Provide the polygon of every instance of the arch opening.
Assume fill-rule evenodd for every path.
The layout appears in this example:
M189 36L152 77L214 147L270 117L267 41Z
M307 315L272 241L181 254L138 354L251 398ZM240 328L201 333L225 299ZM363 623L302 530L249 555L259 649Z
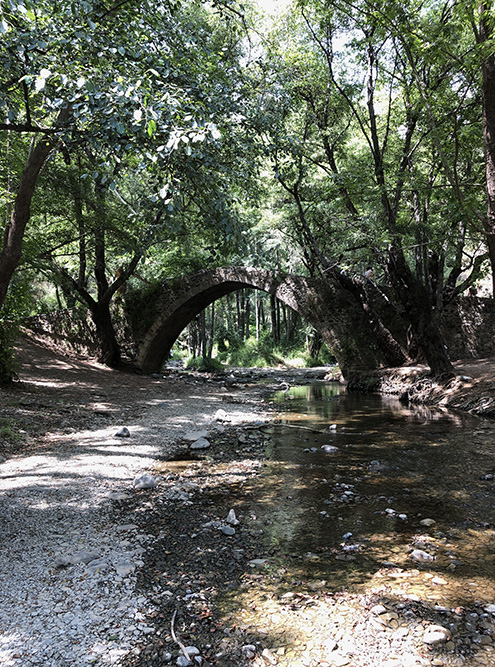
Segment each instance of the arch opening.
M177 305L173 312L173 317L166 317L161 321L154 324L152 337L146 348L146 356L140 364L140 368L145 372L151 372L162 367L169 357L174 344L188 325L192 322L209 306L230 294L244 290L256 290L269 295L271 290L241 282L228 281L205 289ZM292 305L276 297L281 302L298 312Z

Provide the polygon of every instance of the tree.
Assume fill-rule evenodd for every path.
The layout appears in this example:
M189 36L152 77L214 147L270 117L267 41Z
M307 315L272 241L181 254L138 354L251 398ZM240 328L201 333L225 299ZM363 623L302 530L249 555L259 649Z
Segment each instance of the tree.
M477 205L472 184L473 172L479 171L469 128L479 120L475 112L475 88L450 85L458 66L452 59L430 57L429 50L412 40L416 29L437 37L446 20L434 22L436 8L369 2L352 3L336 1L331 4L301 3L303 23L291 24L284 34L284 48L274 56L281 74L272 90L277 102L269 104L268 148L275 163L276 174L295 203L294 221L311 270L325 271L364 266L369 263L382 266L415 342L436 374L453 372L438 326L443 305L461 290L455 279L470 266L470 275L463 288L478 276L482 255L467 257L466 252L476 247L473 209ZM366 293L354 278L348 286L368 309L370 305ZM389 335L383 330L384 343Z
M480 47L482 82L483 138L485 153L487 212L485 223L486 235L492 269L492 292L495 297L495 20L493 4L488 0L484 0L478 3L479 13L479 23L472 22L477 43Z
M16 198L0 271L1 286L4 294L20 257L22 240L32 209L32 199L41 170L56 148L62 149L72 189L75 216L65 227L66 247L58 239L51 244L62 255L76 242L79 246L79 263L74 276L68 263L57 263L55 255L45 242L43 258L62 278L63 284L86 303L95 321L100 347L100 359L114 366L119 361L119 352L111 324L110 302L151 247L170 240L189 220L201 221L204 229L217 228L214 246L218 249L234 239L236 214L232 188L236 181L247 182L251 168L248 150L237 152L244 82L239 62L241 52L239 33L234 22L190 2L172 11L159 3L135 4L119 3L107 10L98 3L87 3L74 14L73 4L60 2L52 11L51 3L27 3L5 14L1 39L5 42L3 104L6 117L0 128L9 134L16 132L43 136L26 162L25 173L30 197L20 189ZM118 277L112 281L107 276L108 233L114 234L113 253L125 263ZM108 228L108 211L118 204L123 221L120 241L133 249L130 255L115 246L119 224L114 218ZM94 181L94 190L85 201L93 219L90 225L81 210L81 176ZM91 165L85 174L69 166L82 155L90 156ZM89 247L94 268L94 284L87 276ZM221 141L220 124L229 141ZM226 165L235 163L232 177ZM36 171L30 165L35 159Z
M185 144L192 152L191 145L220 137L213 119L226 105L220 94L230 72L222 67L222 58L230 67L237 52L236 31L230 28L231 44L213 41L211 50L205 48L203 39L212 37L212 30L207 31L205 15L191 3L181 13L160 3L119 3L106 7L95 1L76 6L71 2L26 1L14 4L2 3L3 15L0 24L0 106L4 115L0 130L7 133L23 133L34 137L34 143L27 156L6 234L0 265L0 308L3 303L10 279L20 257L23 236L29 221L32 200L40 172L55 149L62 147L69 152L76 146L88 146L99 154L107 152L111 159L122 160L132 149L151 160L160 156L164 161ZM213 73L216 77L215 85L207 80Z

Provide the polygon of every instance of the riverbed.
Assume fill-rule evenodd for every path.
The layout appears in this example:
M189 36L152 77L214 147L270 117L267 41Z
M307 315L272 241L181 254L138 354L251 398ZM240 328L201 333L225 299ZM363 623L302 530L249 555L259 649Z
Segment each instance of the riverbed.
M404 568L408 583L440 603L455 607L458 603L492 602L495 558L495 536L491 528L495 524L494 485L495 444L485 435L492 425L469 415L402 404L397 398L347 393L338 384L316 383L275 393L274 402L281 414L269 432L265 466L253 490L268 524L266 531L268 541L305 562L315 576L330 578L334 591L343 585L358 590L366 586L369 578L385 563L388 569ZM431 579L446 581L432 587Z
M234 372L218 377L172 371L151 378L110 371L93 363L73 360L28 346L18 386L2 394L2 415L14 437L4 443L4 508L7 525L4 559L2 660L15 666L84 664L159 667L178 664L184 656L178 642L197 648L192 665L223 667L338 667L381 667L494 665L495 594L489 584L493 579L494 422L440 409L413 409L392 398L346 393L335 383L316 382L291 371ZM208 449L193 451L184 434L196 428L207 430ZM132 486L137 472L149 472L157 486L140 490ZM72 559L83 548L96 551L100 558L87 564ZM115 437L123 425L129 429L129 438ZM238 523L226 521L233 509ZM225 418L214 417L219 407Z
M259 425L231 429L226 421L220 434L211 436L211 448L202 453L185 452L161 467L173 485L186 481L202 490L194 499L195 529L191 524L191 508L161 521L182 525L181 532L194 538L180 554L180 564L199 585L190 584L190 595L206 595L212 617L224 629L225 637L207 655L212 664L231 667L243 665L294 667L381 667L494 665L495 597L493 584L495 569L494 443L492 422L439 408L409 406L392 397L347 393L339 383L317 382L301 385L281 382L282 388L267 398L273 418ZM163 536L151 565L158 570L169 567L180 539ZM192 622L183 617L183 633L199 642L205 641L205 627L196 614ZM214 538L233 509L238 522L229 537ZM171 605L163 607L163 616L171 615Z

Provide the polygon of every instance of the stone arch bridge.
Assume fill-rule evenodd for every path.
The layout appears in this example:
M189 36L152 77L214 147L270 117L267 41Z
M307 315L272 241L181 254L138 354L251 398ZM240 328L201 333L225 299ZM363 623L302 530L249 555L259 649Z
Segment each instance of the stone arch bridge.
M371 370L384 365L393 365L382 340L376 336L370 322L370 317L356 299L333 277L323 280L299 276L273 273L265 270L241 267L232 267L206 270L165 283L154 294L134 292L126 298L130 320L136 355L135 364L143 372L147 373L159 370L167 358L174 343L185 327L206 307L221 297L241 289L252 288L271 294L296 311L319 332L334 354L345 378L353 371Z

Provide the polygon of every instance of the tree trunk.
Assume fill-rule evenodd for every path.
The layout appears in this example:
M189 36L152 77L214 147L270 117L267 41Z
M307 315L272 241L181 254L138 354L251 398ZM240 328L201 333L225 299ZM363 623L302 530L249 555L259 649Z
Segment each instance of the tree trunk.
M255 290L255 323L256 337L256 341L259 341L260 335L260 302L259 295L257 290Z
M277 344L280 340L279 319L278 309L277 307L278 303L276 299L273 295L270 295L270 304L271 326L273 342Z
M245 332L244 325L244 313L242 305L242 291L236 291L235 295L236 297L236 305L237 325L237 329L240 335L241 342L245 340L244 336Z
M97 358L99 362L114 368L118 367L121 361L121 354L120 347L117 341L109 307L108 304L95 303L93 308L90 309L91 315L96 328L96 336L98 347L98 354Z
M314 331L312 335L308 340L307 350L310 355L312 359L317 360L322 346L323 341L321 336L319 332Z
M10 282L14 272L20 260L22 253L22 243L26 227L30 218L31 204L39 175L50 153L57 145L60 138L56 135L48 137L42 137L34 146L30 152L28 159L22 174L18 190L13 207L10 222L5 229L4 234L2 251L0 255L0 310L4 304ZM71 111L67 108L61 111L56 121L56 125L65 125Z
M215 302L212 302L210 310L210 318L209 336L207 354L207 358L210 359L212 358L214 342L215 334Z
M366 289L362 283L339 271L333 271L333 276L355 299L362 309L372 332L379 346L382 351L387 364L393 367L397 366L401 366L409 362L408 357L403 348L384 324L374 308L368 295L368 290L377 289L370 286Z
M492 273L492 293L495 297L495 55L491 49L482 62L482 104L483 126L483 137L485 153L486 186L487 202L487 213L485 229ZM481 11L479 41L486 49L494 34L493 21L491 2L484 0L480 4Z
M30 218L31 204L39 174L49 155L58 142L58 136L48 139L44 138L40 139L31 151L22 175L9 223L4 232L4 241L0 259L0 308L3 306L10 281L22 255L22 243L26 227Z
M199 321L199 326L200 348L200 356L202 356L204 362L207 357L207 340L206 317L206 311L204 310L198 315Z
M424 355L433 375L454 375L454 370L436 320L436 314L432 307L427 290L423 284L415 278L405 260L402 250L396 247L390 250L387 259L387 268L390 278L401 304L404 309L403 316L409 325L414 340Z
M244 290L244 297L245 319L245 335L247 341L250 337L250 325L251 309L250 292Z
M289 308L288 313L288 319L286 333L286 343L290 343L293 338L299 322L299 314L295 311Z

